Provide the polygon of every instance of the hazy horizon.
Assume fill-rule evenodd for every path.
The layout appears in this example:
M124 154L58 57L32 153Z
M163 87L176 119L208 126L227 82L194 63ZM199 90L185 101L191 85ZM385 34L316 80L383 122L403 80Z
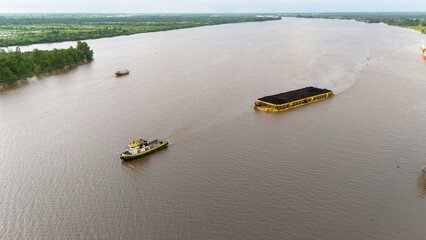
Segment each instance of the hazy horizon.
M329 12L324 11L312 12L307 11L303 12L162 12L164 13L156 12L12 12L6 13L0 12L0 15L14 15L37 14L49 15L62 14L67 15L80 14L84 15L91 14L97 14L106 15L110 14L114 15L118 15L122 14L127 15L147 15L168 14L198 14L202 15L207 14L222 14L226 15L231 14L311 14L309 13L316 14L346 14L355 13L353 14L360 13L377 13L381 14L392 13L406 13L411 14L422 13L426 13L426 11L351 11Z
M118 5L116 1L107 0L103 1L99 0L93 0L89 1L81 0L68 1L62 0L18 0L12 1L0 0L0 14L39 13L45 14L52 13L76 13L137 14L157 14L172 13L179 14L202 13L235 13L239 14L244 13L330 13L334 12L338 13L367 12L426 12L426 6L423 1L417 0L411 0L403 1L391 0L387 1L383 0L370 1L362 0L304 0L300 1L294 0L268 0L264 1L256 0L182 0L178 1L166 0L143 0L139 1L135 0L122 0Z

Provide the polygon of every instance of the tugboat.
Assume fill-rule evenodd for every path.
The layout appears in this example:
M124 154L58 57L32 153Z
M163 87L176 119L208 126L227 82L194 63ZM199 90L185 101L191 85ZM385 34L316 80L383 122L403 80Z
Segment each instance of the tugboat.
M125 69L125 70L115 72L116 76L120 76L127 75L129 74L129 70Z
M138 139L133 141L127 146L126 151L122 153L120 159L124 160L124 161L136 159L144 156L159 150L168 146L168 141L158 138L152 141L148 142L148 141L141 138Z

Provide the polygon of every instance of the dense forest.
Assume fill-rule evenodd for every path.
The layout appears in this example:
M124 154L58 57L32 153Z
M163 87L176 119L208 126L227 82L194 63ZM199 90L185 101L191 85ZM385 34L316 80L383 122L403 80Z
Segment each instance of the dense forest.
M55 49L50 51L34 49L32 52L21 52L18 46L15 51L5 51L4 49L0 49L0 85L4 83L9 83L29 77L69 67L81 62L93 60L93 49L92 51L86 42L78 42L76 48L71 47L67 49Z
M382 22L391 25L402 27L410 28L421 32L426 35L426 13L318 13L316 14L287 14L282 16L287 16L305 18L320 18L343 19L355 19L360 21L371 22Z
M57 15L52 14L50 15L35 14L31 15L0 15L0 47L26 45L37 43L45 43L91 39L150 32L161 31L194 27L229 23L248 22L276 20L281 18L274 16L260 16L252 14L238 15L220 14L216 15L208 14L191 14L153 15L89 15L79 14Z

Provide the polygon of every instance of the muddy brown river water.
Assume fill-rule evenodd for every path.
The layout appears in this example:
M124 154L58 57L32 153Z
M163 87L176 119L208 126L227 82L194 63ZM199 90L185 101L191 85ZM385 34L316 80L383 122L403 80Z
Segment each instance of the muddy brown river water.
M426 239L426 178L421 169L426 158L426 64L418 47L426 38L416 31L379 24L368 24L351 21L285 18L280 21L220 25L181 30L134 35L86 41L95 52L95 61L67 71L31 79L12 89L3 89L0 95L0 239L348 239ZM266 113L253 110L253 102L259 97L300 88L312 86L334 90L336 95L332 98L282 113ZM119 155L131 139L139 137L151 139L161 137L170 140L169 147L145 158L129 162L121 162ZM23 51L34 48L49 49L74 46L75 42L22 46ZM116 78L114 72L126 68L130 70L130 75Z

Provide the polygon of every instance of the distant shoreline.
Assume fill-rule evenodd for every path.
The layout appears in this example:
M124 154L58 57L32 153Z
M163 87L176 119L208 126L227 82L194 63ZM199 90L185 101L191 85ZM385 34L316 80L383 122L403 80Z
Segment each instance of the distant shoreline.
M259 22L275 20L280 20L281 16L275 15L245 14L195 14L149 15L111 15L69 14L28 14L18 15L0 15L0 47L23 46L42 43L51 43L105 38L151 32L155 32L198 27L202 26L249 22Z
M313 13L309 14L292 14L280 15L283 17L309 18L324 19L354 20L358 21L372 24L377 23L383 23L394 26L402 27L412 29L421 32L422 34L426 34L426 13Z

